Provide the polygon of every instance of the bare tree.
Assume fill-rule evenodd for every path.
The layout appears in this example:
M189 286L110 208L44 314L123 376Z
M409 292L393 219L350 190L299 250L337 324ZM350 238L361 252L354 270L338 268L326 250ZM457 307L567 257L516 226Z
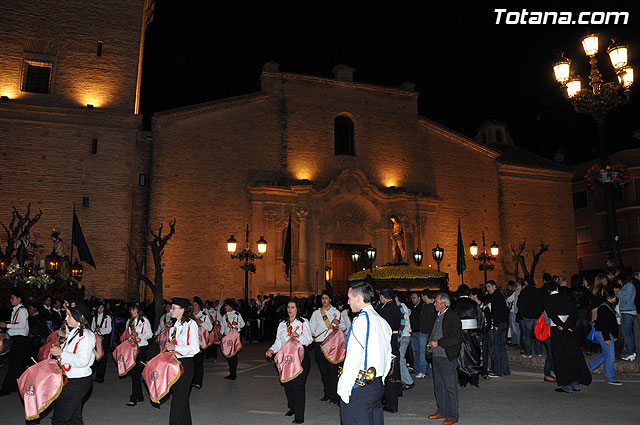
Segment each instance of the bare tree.
M144 251L148 247L150 248L154 263L154 268L155 274L152 281L144 272L143 265L143 261L138 257L139 253L134 253L129 245L127 245L129 254L135 265L138 277L141 280L150 288L154 296L154 304L156 323L160 320L164 310L163 305L163 268L162 257L164 254L164 249L167 243L175 233L175 225L176 221L175 218L169 224L170 229L169 233L164 236L162 235L163 229L163 224L161 224L157 233L149 229L143 231L144 247Z
M530 276L531 283L534 283L534 275L536 267L539 261L541 255L546 252L549 248L549 244L545 244L541 239L540 243L540 247L538 251L532 250L533 260L530 269L527 267L526 260L527 256L522 254L525 250L526 246L526 239L523 239L517 250L511 244L509 245L511 250L513 259L516 264L516 279L518 276L518 263L522 268L522 270L525 276Z
M25 216L21 215L14 205L13 207L12 218L8 228L4 223L0 222L7 236L7 244L5 248L4 253L0 252L0 255L9 262L15 257L14 252L16 249L16 244L22 239L28 237L31 229L39 220L42 214L42 210L39 209L39 213L32 217L31 216L31 205L29 202ZM24 255L21 255L19 261L21 268L24 264Z

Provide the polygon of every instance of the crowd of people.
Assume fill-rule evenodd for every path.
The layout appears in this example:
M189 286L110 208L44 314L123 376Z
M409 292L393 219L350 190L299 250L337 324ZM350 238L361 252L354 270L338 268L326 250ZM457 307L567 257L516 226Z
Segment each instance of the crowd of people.
M175 298L165 302L165 313L155 321L152 304L95 299L81 300L71 296L54 299L48 296L41 301L27 300L18 288L11 293L12 312L8 321L0 322L0 329L7 332L12 344L8 357L9 365L0 396L17 391L16 380L54 332L60 341L49 353L58 360L72 385L66 385L54 405L52 424L82 423L82 401L94 383L103 383L108 356L96 357L96 340L99 335L107 354L122 342L123 334L134 342L138 350L135 364L126 374L131 377L131 391L127 406L133 407L143 400L142 372L150 344L160 343L162 333L169 336L162 349L174 352L185 370L172 388L170 424L190 424L189 392L203 387L203 359L217 360L219 351L226 357L229 373L225 379L235 380L242 341L274 341L265 354L274 358L287 401L287 416L294 416L293 423L303 423L306 399L305 387L313 356L323 383L323 400L340 406L343 425L383 423L382 412L398 413L400 396L415 386L415 382L432 374L437 411L429 419L444 419L444 425L458 422L458 387L480 386L481 380L509 376L510 368L507 345L516 346L525 359L546 354L543 381L555 383L557 392L572 393L591 382L591 372L603 364L606 383L619 386L614 366L617 357L624 361L635 361L640 333L638 272L632 276L622 270L612 269L592 281L576 274L570 280L545 274L539 287L528 277L507 282L503 289L493 279L473 289L462 283L455 292L412 291L402 293L386 287L374 291L370 284L360 281L350 283L347 299L335 297L330 291L305 298L288 298L265 294L248 301ZM202 346L202 331L223 341ZM583 353L599 353L587 364ZM548 338L537 332L547 326Z

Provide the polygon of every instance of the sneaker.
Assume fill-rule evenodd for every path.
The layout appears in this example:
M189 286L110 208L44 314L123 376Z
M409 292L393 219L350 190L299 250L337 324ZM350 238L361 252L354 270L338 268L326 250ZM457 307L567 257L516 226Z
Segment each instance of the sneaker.
M492 372L490 372L488 376L491 378L500 378L501 376L496 374Z
M619 381L616 380L609 382L606 383L610 385L620 386L623 384Z
M545 382L549 382L553 383L557 382L556 378L551 376L545 376L544 379Z
M621 357L622 360L633 362L636 358L636 354L634 353L625 357Z
M533 357L532 355L522 354L521 356L526 359L529 359Z
M425 378L426 375L422 373L418 373L415 377L417 379L421 379Z
M541 352L540 354L536 354L536 357L542 357L543 355Z

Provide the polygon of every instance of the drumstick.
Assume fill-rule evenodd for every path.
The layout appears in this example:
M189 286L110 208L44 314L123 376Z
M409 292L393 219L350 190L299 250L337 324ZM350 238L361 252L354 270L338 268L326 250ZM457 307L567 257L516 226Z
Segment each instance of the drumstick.
M31 359L34 363L35 364L39 363L32 357L30 357Z
M142 361L141 362L139 362L145 366L147 365L147 363Z

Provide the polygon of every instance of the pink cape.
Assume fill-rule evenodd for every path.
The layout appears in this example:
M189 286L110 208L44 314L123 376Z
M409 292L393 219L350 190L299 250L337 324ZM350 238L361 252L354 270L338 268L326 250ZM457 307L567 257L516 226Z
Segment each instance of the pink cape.
M116 347L116 348L113 352L113 356L118 368L118 372L119 376L124 376L135 366L136 362L136 358L138 354L138 347L131 339L127 339Z
M161 399L168 394L172 385L176 383L183 373L182 365L173 352L162 352L149 360L142 373L143 378L148 388L151 401L159 404Z
M59 345L58 344L57 338L55 341L49 341L44 344L38 351L38 361L42 361L49 358L50 354L51 347L55 345Z
M120 337L120 341L121 343L128 339L130 335L128 327L122 334Z
M303 371L302 362L304 355L304 349L300 342L291 337L277 353L274 359L274 361L280 373L280 380L283 384L296 378Z
M156 341L159 347L161 352L165 349L166 345L169 341L169 329L165 328L161 333L156 336Z
M216 323L213 328L212 333L212 339L213 343L219 345L221 342L221 335L220 337L221 326Z
M242 345L240 339L240 335L236 329L233 330L223 337L221 341L221 350L223 355L228 358L232 357L238 353L242 349Z
M205 350L206 349L213 344L214 340L213 341L214 337L213 329L211 333L207 331L204 327L200 326L198 327L199 339L199 343L201 350Z
M345 342L345 337L343 332L338 329L334 329L325 339L321 344L321 349L323 354L328 361L334 364L337 364L345 360L346 355L346 349L344 348Z
M95 348L95 361L100 361L104 355L103 344L103 339L100 335L96 334L95 337L96 341Z
M59 396L66 381L64 373L56 360L48 359L40 362L28 368L20 377L17 381L20 394L24 401L25 417L27 421L37 419L43 411L49 407Z

